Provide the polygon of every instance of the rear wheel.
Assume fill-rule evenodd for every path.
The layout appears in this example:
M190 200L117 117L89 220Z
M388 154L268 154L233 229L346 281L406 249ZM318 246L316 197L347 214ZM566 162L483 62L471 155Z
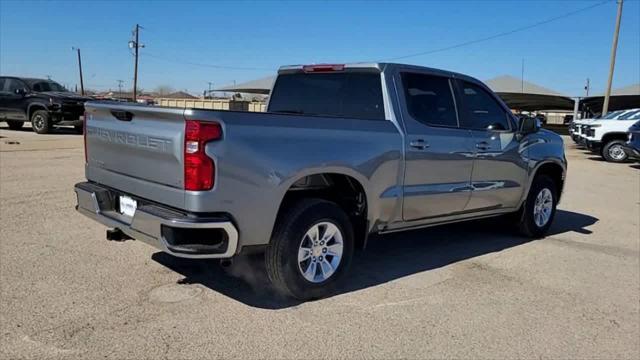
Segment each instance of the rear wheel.
M18 130L22 128L24 124L24 122L23 121L19 121L7 120L8 127L12 130Z
M43 110L37 110L32 113L31 120L32 127L36 133L41 134L46 134L50 132L51 128L50 117L47 111Z
M602 150L602 155L604 159L610 162L614 162L619 163L627 161L627 155L624 150L623 146L626 142L622 140L613 140L607 143L606 143Z
M265 260L268 276L276 288L283 293L301 300L309 300L324 297L332 292L336 284L346 273L353 255L354 246L352 226L346 213L335 203L319 199L303 199L290 206L280 215L271 240L265 254Z
M520 233L528 237L535 238L540 238L546 234L551 225L556 211L557 199L557 188L555 183L551 178L546 175L537 175L534 179L526 200L520 212L518 228Z

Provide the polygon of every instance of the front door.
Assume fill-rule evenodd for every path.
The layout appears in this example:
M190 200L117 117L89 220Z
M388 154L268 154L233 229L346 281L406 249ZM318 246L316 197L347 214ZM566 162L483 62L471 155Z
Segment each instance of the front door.
M461 106L461 125L472 132L473 144L476 153L471 180L472 191L471 198L465 209L469 211L478 211L502 208L510 208L518 206L525 187L525 182L527 178L527 164L520 154L520 143L516 135L515 123L511 120L510 111L504 106L483 86L476 83L459 80L458 85L459 102Z
M406 129L405 150L405 173L403 191L403 220L409 221L449 215L463 211L470 197L470 180L473 163L473 153L471 131L459 128L455 99L453 95L453 84L448 77L428 73L414 72L402 72L401 76L403 89L399 94L406 106L402 106L404 124Z

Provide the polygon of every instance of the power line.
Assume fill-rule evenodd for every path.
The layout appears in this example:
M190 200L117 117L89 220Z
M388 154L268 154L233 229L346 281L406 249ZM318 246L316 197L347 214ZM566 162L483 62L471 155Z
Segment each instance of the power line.
M164 61L169 62L186 65L198 66L203 67L223 69L232 70L258 70L263 71L267 70L270 71L274 71L274 68L247 67L228 66L224 65L210 64L200 63L176 59L172 59L166 58L145 52L140 56L148 57Z
M449 46L411 54L390 58L373 61L378 62L392 61L426 55L458 48L494 39L540 26L546 24L575 15L582 12L592 9L611 2L611 0L607 0L576 10L553 17L548 19L524 26L485 37L456 44Z

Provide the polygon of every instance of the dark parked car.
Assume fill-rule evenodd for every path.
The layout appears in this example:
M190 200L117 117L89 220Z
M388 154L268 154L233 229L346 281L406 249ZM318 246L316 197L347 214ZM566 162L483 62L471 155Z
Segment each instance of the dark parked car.
M48 133L54 125L73 125L77 131L82 131L82 121L84 110L84 103L91 98L78 95L69 91L59 84L51 80L30 78L8 77L2 76L0 80L0 121L6 121L10 129L21 129L25 121L30 121L35 132L42 134Z
M630 160L640 161L640 121L638 121L629 128L628 133L628 141L623 145L623 149L627 155Z

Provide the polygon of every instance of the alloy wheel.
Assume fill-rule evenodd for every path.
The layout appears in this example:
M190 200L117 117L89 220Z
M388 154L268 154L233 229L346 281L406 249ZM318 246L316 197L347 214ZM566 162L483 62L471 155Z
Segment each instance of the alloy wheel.
M533 215L534 213L534 219L536 226L541 227L545 226L549 221L551 217L553 206L553 196L551 192L548 188L543 188L538 194L535 201Z
M298 253L298 268L305 279L313 283L320 283L325 281L331 277L337 270L340 265L343 253L344 245L343 235L339 228L333 223L325 221L313 224L303 237L300 243Z

